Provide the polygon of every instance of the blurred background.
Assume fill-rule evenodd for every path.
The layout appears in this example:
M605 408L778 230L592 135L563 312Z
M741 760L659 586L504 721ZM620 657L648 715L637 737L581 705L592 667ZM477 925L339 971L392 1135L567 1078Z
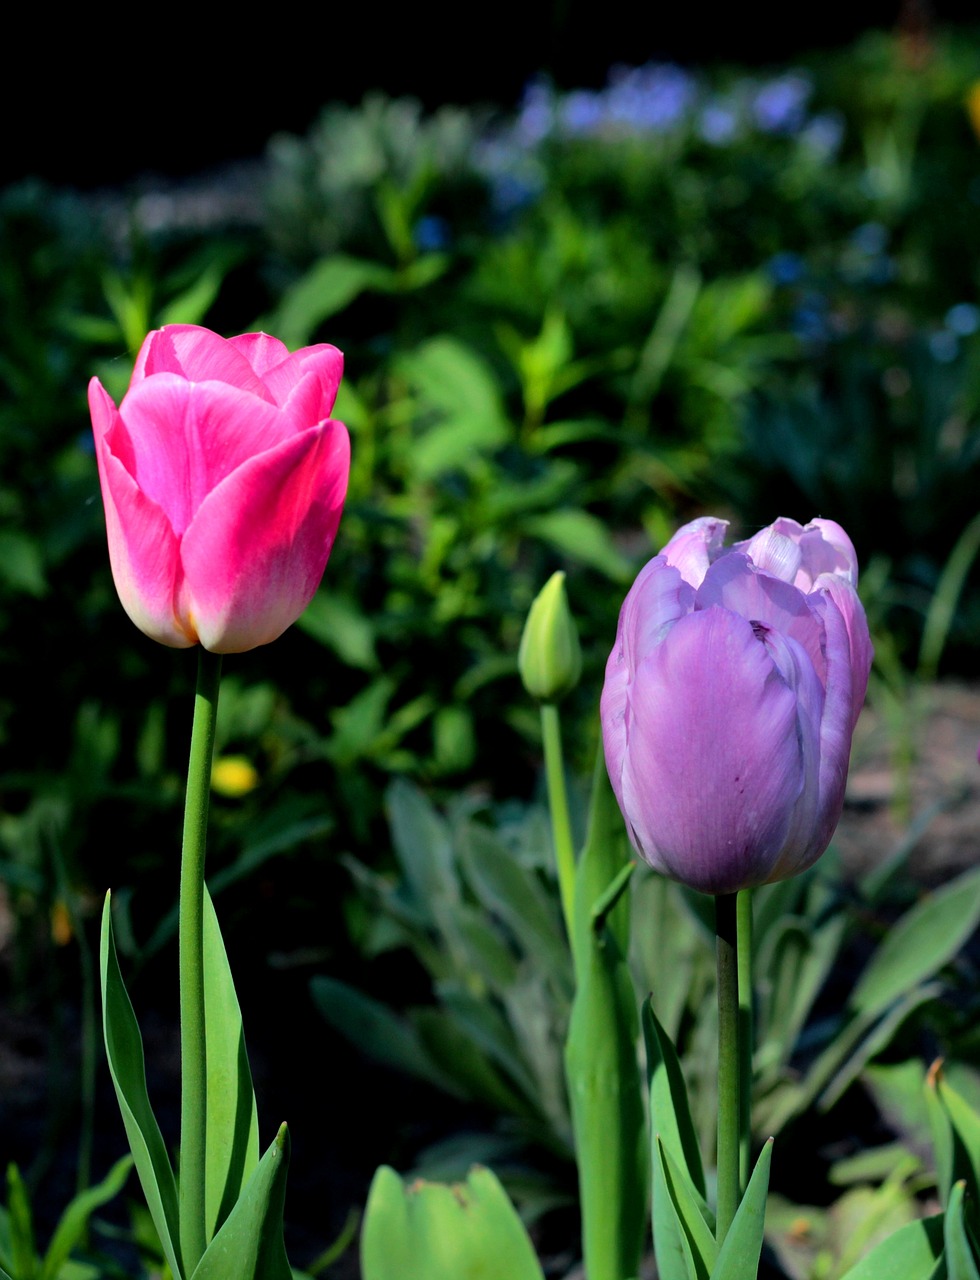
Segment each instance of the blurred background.
M561 942L539 795L540 728L517 677L516 651L529 602L555 568L564 568L586 655L584 680L564 708L570 768L587 779L596 745L596 702L620 603L636 572L681 522L708 511L730 518L740 537L780 516L836 518L856 541L877 653L866 754L881 766L855 806L882 814L891 840L935 805L952 810L970 785L934 769L932 794L915 790L917 747L935 681L973 681L980 644L980 33L968 3L825 5L775 23L694 12L558 1L553 6L344 13L261 28L223 10L136 26L73 11L42 39L38 17L16 15L2 89L6 126L0 220L0 1133L40 1196L41 1223L124 1144L96 1039L92 969L99 904L109 885L161 1110L176 1106L174 915L177 840L195 661L147 642L121 613L111 580L84 390L94 373L118 400L145 332L170 321L201 323L227 334L264 328L293 346L328 340L345 350L347 375L336 412L352 430L353 465L348 506L321 591L300 623L275 645L226 662L215 778L210 873L250 1036L263 1121L294 1123L293 1248L311 1258L341 1227L382 1159L406 1168L437 1141L431 1168L458 1169L473 1152L506 1154L525 1205L542 1210L569 1201L568 1131L559 1068L569 975L540 963ZM976 1025L976 998L964 979L946 1022L909 1032L944 1043ZM960 866L976 855L972 838L956 847ZM530 924L512 905L541 900Z

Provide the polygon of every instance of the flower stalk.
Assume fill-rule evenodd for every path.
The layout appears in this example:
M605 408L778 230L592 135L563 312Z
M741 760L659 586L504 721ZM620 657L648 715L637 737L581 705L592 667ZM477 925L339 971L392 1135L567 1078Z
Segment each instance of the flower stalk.
M740 1160L740 1135L741 1127L739 1022L740 1018L739 999L737 926L737 894L724 894L716 897L717 990L719 1034L717 1180L716 1238L719 1249L724 1242L735 1216L741 1197Z
M203 935L204 873L211 773L222 658L200 647L185 805L179 895L179 942L181 1065L180 1202L181 1248L188 1275L192 1274L208 1243L205 1216L206 1178L207 1062L205 1019Z

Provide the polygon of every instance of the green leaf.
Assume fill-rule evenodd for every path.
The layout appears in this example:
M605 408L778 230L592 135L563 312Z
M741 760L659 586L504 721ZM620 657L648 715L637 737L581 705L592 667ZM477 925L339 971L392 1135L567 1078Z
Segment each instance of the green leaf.
M960 1094L949 1085L942 1070L941 1063L935 1063L929 1072L925 1084L925 1099L934 1148L941 1203L948 1207L955 1183L966 1183L972 1226L978 1227L977 1215L980 1204L980 1116Z
M614 582L626 582L634 571L630 561L617 547L606 525L594 515L584 510L575 508L563 508L543 514L526 517L522 524L526 533L547 543L564 556L598 570Z
M656 1017L651 997L643 1004L642 1022L647 1054L647 1066L650 1095L651 1132L655 1143L660 1140L685 1170L703 1200L706 1194L705 1181L698 1141L691 1114L687 1090L680 1062L673 1044Z
M922 901L908 912L892 927L859 980L851 999L851 1007L860 1013L875 1014L882 1012L894 1001L934 973L956 955L980 923L980 869L973 869Z
M7 1168L8 1210L12 1267L18 1280L32 1280L37 1272L37 1262L31 1205L25 1184L16 1165L12 1163Z
M313 598L307 608L297 621L297 626L319 642L331 648L347 665L367 671L376 671L379 666L375 645L375 628L373 623L348 596L328 591L320 591Z
M368 1056L383 1064L411 1074L457 1096L460 1092L453 1079L438 1067L413 1026L386 1006L338 980L323 975L311 979L310 989L314 1004L331 1025Z
M944 1232L945 1254L948 1280L980 1280L976 1262L964 1219L964 1197L966 1188L964 1181L958 1181L953 1188L945 1215Z
M184 1275L180 1255L176 1183L164 1143L147 1095L142 1042L137 1022L119 969L112 931L110 897L107 893L102 917L100 962L103 1005L103 1030L109 1067L129 1142L146 1200L166 1258L177 1280Z
M288 1128L283 1124L224 1223L209 1245L193 1273L192 1280L293 1280L285 1251L282 1231L283 1209L289 1154Z
M386 790L385 801L395 852L415 903L428 912L433 919L433 904L447 898L455 905L461 898L449 828L447 824L419 789L406 781L398 779Z
M846 1273L842 1280L913 1280L938 1280L935 1267L943 1252L943 1214L937 1215L907 1224L883 1241Z
M133 1164L132 1156L125 1156L116 1162L101 1182L76 1196L61 1215L41 1267L39 1280L59 1280L59 1272L72 1250L84 1236L92 1212L117 1196L126 1182Z
M358 296L367 289L391 290L394 286L395 274L379 264L342 255L336 255L319 261L284 293L275 316L269 323L269 330L276 333L290 349L308 344L321 323L333 315L343 310Z
M207 1088L205 1153L206 1161L205 1226L208 1240L221 1227L259 1162L258 1118L239 1004L213 904L205 887L203 923L203 946Z
M730 1229L721 1247L716 1266L711 1275L711 1280L749 1280L757 1275L764 1237L765 1215L773 1141L771 1137L764 1145Z
M653 1159L653 1197L652 1201L653 1241L659 1280L704 1280L704 1267L698 1268L689 1238L682 1225L682 1219L668 1180L663 1144L656 1144Z
M718 1250L714 1233L715 1227L714 1217L708 1209L702 1196L692 1182L686 1170L674 1158L662 1140L658 1139L653 1159L661 1161L663 1179L673 1210L690 1245L697 1275L706 1279L710 1274L717 1260Z
M363 1280L497 1280L543 1280L543 1273L525 1229L493 1172L479 1167L472 1169L465 1183L450 1186L418 1181L407 1187L393 1170L384 1166L377 1171L368 1197L361 1243L361 1265Z

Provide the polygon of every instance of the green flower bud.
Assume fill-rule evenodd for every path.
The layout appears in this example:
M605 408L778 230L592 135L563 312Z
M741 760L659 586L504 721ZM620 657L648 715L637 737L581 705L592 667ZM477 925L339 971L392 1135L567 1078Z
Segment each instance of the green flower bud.
M577 685L581 674L582 662L578 633L568 603L564 585L565 573L555 572L533 602L527 618L518 654L518 667L526 691L540 702L555 703Z

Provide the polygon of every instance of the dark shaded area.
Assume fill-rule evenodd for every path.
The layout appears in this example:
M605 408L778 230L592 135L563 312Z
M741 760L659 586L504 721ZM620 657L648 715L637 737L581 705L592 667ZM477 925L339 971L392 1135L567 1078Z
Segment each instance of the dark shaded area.
M276 131L305 131L326 101L358 102L368 91L417 96L429 109L444 102L514 105L530 77L545 71L562 87L599 87L612 64L660 60L692 65L723 62L762 66L845 45L867 29L974 21L976 6L964 0L872 0L856 5L840 0L789 12L770 22L743 6L636 5L630 0L614 0L600 9L584 0L531 4L508 0L491 8L464 9L444 2L419 7L329 6L308 20L277 23L248 19L225 6L194 13L186 22L161 21L137 31L133 22L92 21L92 10L81 8L60 14L55 28L41 9L20 8L7 35L8 60L24 55L20 70L8 67L0 84L0 103L6 127L0 181L34 176L89 189L149 173L178 177L258 154Z

